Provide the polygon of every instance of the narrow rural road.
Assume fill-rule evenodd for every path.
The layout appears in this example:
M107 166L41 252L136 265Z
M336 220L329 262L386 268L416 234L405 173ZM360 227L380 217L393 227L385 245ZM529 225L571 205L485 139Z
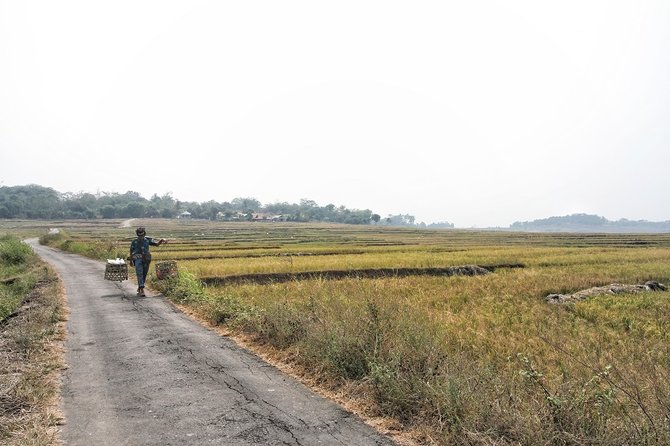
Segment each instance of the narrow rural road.
M70 311L65 355L68 367L64 377L62 396L65 421L61 437L67 445L390 445L394 443L339 406L313 393L304 386L225 338L201 326L160 298L153 297L137 298L133 283L104 281L104 263L38 245L36 238L28 241L38 255L54 267L64 283Z

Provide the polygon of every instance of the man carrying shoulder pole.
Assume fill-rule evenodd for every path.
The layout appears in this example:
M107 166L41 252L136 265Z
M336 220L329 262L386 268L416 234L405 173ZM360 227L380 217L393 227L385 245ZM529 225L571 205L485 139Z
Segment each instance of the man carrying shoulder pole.
M130 249L130 255L131 261L135 268L138 285L137 295L143 297L145 296L144 287L149 268L151 261L150 246L158 246L168 242L164 239L157 240L146 236L146 231L144 227L139 227L136 231L137 237L131 242Z

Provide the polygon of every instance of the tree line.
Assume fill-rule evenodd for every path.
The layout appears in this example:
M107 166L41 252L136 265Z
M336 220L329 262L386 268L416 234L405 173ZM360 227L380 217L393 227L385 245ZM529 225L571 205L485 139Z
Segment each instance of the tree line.
M239 220L253 220L263 213L263 218L275 217L283 221L307 222L312 221L354 224L378 224L414 226L414 217L409 215L390 215L385 219L369 210L350 209L332 204L320 206L313 200L304 199L297 203L279 202L264 205L255 198L235 198L231 201L219 202L212 200L203 203L181 201L174 198L169 192L161 196L155 194L148 199L133 191L122 193L61 193L51 188L35 185L0 187L0 219L55 219L174 218L185 212L189 213L191 218L232 221Z

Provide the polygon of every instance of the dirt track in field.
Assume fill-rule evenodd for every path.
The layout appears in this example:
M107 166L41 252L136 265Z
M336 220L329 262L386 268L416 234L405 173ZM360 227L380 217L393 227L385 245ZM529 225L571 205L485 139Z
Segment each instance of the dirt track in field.
M133 283L108 282L103 279L104 263L41 246L33 239L28 242L40 256L54 267L64 284L70 312L65 355L68 367L63 380L62 404L65 420L61 435L66 445L393 445L392 441L335 404L321 397L227 339L201 326L168 303L159 295L142 298L136 297Z

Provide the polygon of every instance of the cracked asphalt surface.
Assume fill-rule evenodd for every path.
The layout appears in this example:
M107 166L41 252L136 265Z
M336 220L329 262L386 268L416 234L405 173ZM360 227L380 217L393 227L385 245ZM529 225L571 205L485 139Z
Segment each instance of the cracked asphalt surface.
M306 387L227 339L201 326L158 296L141 298L136 297L133 282L112 282L104 280L104 263L39 245L36 238L28 241L38 255L53 266L63 281L70 311L65 354L68 367L64 375L62 391L62 408L66 419L60 437L68 445L394 445L392 441L334 403L315 394Z

